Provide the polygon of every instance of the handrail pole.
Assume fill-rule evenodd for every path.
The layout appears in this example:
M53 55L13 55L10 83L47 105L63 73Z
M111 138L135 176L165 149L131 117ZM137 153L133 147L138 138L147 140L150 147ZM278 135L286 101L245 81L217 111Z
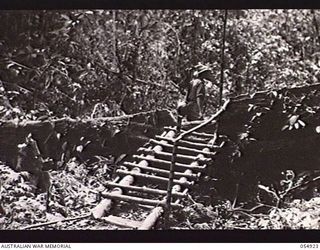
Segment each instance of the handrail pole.
M165 222L165 228L167 228L169 227L169 223L171 211L172 190L173 186L174 174L175 166L177 151L178 142L179 140L174 139L173 147L172 152L171 162L169 175L169 179L167 189L166 203ZM178 115L178 117L176 133L179 134L181 130L182 116Z
M176 138L173 140L180 140L184 138L186 136L192 133L193 132L202 128L214 120L219 118L220 114L222 114L226 109L230 101L230 99L229 99L225 101L225 102L217 112L208 119L206 120L202 123L196 126L181 134Z
M225 61L225 48L226 34L226 30L228 14L228 10L226 9L225 8L224 13L223 28L221 52L221 60L220 77L219 96L219 107L223 106L222 105L223 97L223 85L224 79ZM217 138L219 138L219 119L217 119L216 126L216 130Z
M226 30L228 14L228 10L226 8L224 12L223 27L222 41L221 56L221 60L220 77L219 95L219 106L220 108L222 104L223 88L224 75L225 65L225 46L226 34Z
M174 176L175 165L177 152L178 142L186 136L199 129L205 126L211 122L218 117L219 117L219 115L225 111L230 101L231 100L227 100L222 106L217 113L212 116L212 117L200 124L187 131L180 134L181 128L182 119L183 117L179 115L178 114L177 129L176 128L177 137L173 139L172 138L173 145L171 161L169 177L167 189L167 194L165 202L166 202L166 207L164 224L166 229L170 228L169 227L170 216L171 212L171 208L172 192Z

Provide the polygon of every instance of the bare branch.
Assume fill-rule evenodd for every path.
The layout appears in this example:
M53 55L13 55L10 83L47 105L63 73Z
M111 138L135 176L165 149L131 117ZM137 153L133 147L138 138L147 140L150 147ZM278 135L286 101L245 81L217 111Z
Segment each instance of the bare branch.
M61 222L67 222L71 221L84 219L89 217L91 214L92 213L88 213L86 214L71 218L69 218L58 220L42 223L32 225L28 226L25 227L20 230L24 230L36 228L50 225L55 224Z

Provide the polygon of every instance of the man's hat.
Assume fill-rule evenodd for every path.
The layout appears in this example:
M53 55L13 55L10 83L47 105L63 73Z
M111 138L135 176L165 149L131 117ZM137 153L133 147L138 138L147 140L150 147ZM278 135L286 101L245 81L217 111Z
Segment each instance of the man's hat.
M211 71L211 69L207 66L200 64L199 64L195 66L195 72L193 72L197 75L201 74L202 73L207 71Z

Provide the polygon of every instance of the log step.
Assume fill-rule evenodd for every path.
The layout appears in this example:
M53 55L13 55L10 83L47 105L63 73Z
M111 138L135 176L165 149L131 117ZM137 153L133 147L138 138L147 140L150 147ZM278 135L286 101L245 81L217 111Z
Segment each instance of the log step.
M206 133L200 132L192 132L191 135L193 135L201 137L206 137L211 139L211 138L215 136L215 134ZM176 131L176 127L165 126L164 129L167 130L171 130ZM180 130L181 133L186 132L186 130Z
M153 164L153 166L158 165L165 167L168 169L169 169L171 165L171 161L162 160L140 155L133 155L133 158L139 160L144 160ZM175 166L177 169L190 169L200 171L205 169L206 167L206 165L196 166L192 166L188 164L178 163L176 161Z
M208 162L212 160L211 158L192 156L181 154L176 154L176 158L178 162L179 160L185 163L190 163L194 161L202 162ZM167 160L171 160L172 156L172 153L166 152L155 152L154 150L142 147L138 149L138 153L142 153L151 155L156 156L160 156L158 157Z
M130 162L123 162L125 163L121 163L125 166L131 168L137 167L143 170L154 173L161 174L165 174L168 178L170 171L158 168L155 168L147 166L142 166L138 164ZM184 177L196 180L199 179L200 175L201 175L200 173L196 174L190 174L179 172L175 172L175 176L178 177Z
M178 146L177 149L177 151L185 154L193 155L195 156L199 154L203 154L208 157L212 157L216 155L216 152L208 152L197 149L191 148L190 147ZM171 150L172 152L173 145L171 144L165 143L167 142L162 142L157 140L151 139L150 142L151 143L165 147ZM216 146L212 147L215 148L215 147Z
M178 145L185 146L187 146L198 149L208 148L212 148L212 146L205 143L200 143L192 142L185 140L179 140L178 143ZM161 136L155 136L155 138L160 140L164 140L171 144L173 144L172 139L170 138L165 137Z
M113 188L119 188L130 191L134 191L144 193L156 194L161 195L166 195L167 193L167 191L166 190L156 189L145 187L141 187L129 185L123 185L118 183L110 182L111 181L104 183L106 186ZM185 194L181 192L172 192L172 195L176 197L186 197L186 194ZM102 193L102 196L104 196L104 193Z
M103 217L100 219L108 223L118 226L122 227L127 228L137 229L141 227L142 223L143 222L132 220L126 219L121 217L110 215L106 217Z
M207 137L203 138L205 137L199 137L195 135L189 134L185 136L182 138L191 142L202 143L207 143L213 139L214 137L211 138Z
M115 194L109 193L105 193L104 196L109 199L120 201L131 202L139 204L150 205L157 207L155 206L165 206L165 201L163 200L156 200L143 198L132 196ZM170 205L174 208L181 208L184 207L180 204L173 203Z
M190 135L187 135L183 137L184 139L191 142L202 143L206 143L206 144L210 142L212 139L211 137L211 139L207 138L207 139L198 138L194 136Z
M116 172L118 174L123 176L130 175L134 177L147 179L151 181L154 181L162 183L166 183L170 180L168 178L152 175L137 173L130 171L118 169ZM183 181L175 179L173 182L173 183L178 185L190 187L190 186L194 185L194 182L192 181Z

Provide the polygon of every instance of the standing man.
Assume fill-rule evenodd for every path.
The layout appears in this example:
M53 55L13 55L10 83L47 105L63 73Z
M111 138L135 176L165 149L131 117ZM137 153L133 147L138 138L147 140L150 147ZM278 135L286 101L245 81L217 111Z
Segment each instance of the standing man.
M203 119L203 109L205 101L205 97L206 93L205 88L205 84L206 80L211 81L212 77L211 69L205 65L199 64L195 66L195 71L194 71L192 80L189 83L187 87L187 93L184 102L178 105L178 110L179 114L186 117L188 121L197 120Z

